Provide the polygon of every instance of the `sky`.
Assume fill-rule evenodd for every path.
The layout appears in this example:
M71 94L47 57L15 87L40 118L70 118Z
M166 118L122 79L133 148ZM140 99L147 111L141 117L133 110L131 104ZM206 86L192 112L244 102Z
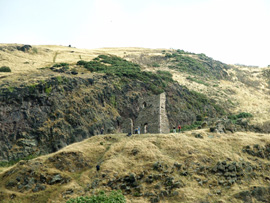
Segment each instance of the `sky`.
M106 47L134 47L178 49L196 53L203 53L217 60L231 64L237 63L264 67L270 64L270 0L0 0L0 43L14 43L36 45L59 45L90 49Z

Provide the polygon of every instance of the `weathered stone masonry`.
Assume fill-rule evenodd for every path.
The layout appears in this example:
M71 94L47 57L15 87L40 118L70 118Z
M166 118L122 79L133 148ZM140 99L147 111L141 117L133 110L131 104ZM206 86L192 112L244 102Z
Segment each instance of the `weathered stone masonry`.
M169 127L169 123L166 110L166 95L167 94L163 93L159 95L156 95L146 96L139 99L140 108L139 113L136 119L133 121L130 119L128 119L124 122L123 127L123 132L127 133L134 132L134 128L140 127L141 131L141 133L169 133L170 131Z

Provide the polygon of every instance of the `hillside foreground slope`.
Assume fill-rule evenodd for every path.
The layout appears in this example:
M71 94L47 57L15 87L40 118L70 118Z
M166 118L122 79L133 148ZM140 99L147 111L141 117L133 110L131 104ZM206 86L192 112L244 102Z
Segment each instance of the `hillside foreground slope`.
M99 191L122 190L128 202L249 202L268 202L270 195L270 136L265 134L241 132L230 134L221 134L211 133L206 130L198 130L182 133L133 135L129 137L122 134L101 135L92 137L81 142L70 145L55 153L37 158L29 161L21 161L11 168L1 169L0 178L0 199L4 202L64 202L73 197L85 195L89 196ZM96 167L99 163L100 171L96 173Z

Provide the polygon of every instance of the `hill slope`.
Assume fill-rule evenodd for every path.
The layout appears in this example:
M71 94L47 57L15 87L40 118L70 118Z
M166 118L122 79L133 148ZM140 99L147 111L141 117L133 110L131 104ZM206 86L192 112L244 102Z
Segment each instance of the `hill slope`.
M94 194L99 190L107 191L121 189L129 202L266 202L270 199L269 195L270 145L269 135L270 129L269 106L270 68L252 68L231 66L215 60L202 54L189 53L182 50L170 50L135 48L108 48L92 50L86 50L60 46L32 46L0 44L0 66L9 66L12 71L0 74L0 166L6 166L21 161L12 167L0 167L0 199L4 202L64 202L71 197ZM127 137L122 133L125 119L136 120L141 109L140 98L156 95L162 92L166 92L166 106L170 129L181 123L185 132L180 134L146 134ZM94 169L97 164L101 165L101 170L98 175ZM99 134L102 127L107 135L93 136ZM185 130L198 128L202 130L190 131ZM20 159L34 159L25 162Z
M21 79L25 82L45 79L51 77L52 73L45 74L44 72L40 73L40 68L45 67L51 67L56 63L67 62L65 63L75 64L80 60L89 61L101 54L112 54L126 59L139 64L143 70L150 71L165 70L173 73L173 79L192 90L205 94L214 99L233 113L248 112L253 114L253 123L262 124L269 120L268 114L270 110L268 103L270 98L269 93L269 83L270 79L268 73L270 68L253 68L230 66L226 65L207 57L203 54L196 54L185 52L181 50L170 50L135 48L106 48L93 50L79 49L69 47L57 46L35 46L27 52L20 51L16 48L24 45L20 45L0 44L0 66L8 66L12 68L12 73L0 73L0 84L6 83L6 79L10 83L15 83ZM193 67L190 70L183 67ZM59 75L54 72L53 75Z
M268 202L270 195L269 185L270 163L270 138L267 134L239 133L223 135L208 132L204 130L200 130L186 133L134 135L129 138L122 134L114 135L103 135L90 138L82 142L73 144L55 153L28 161L20 161L17 165L2 172L0 176L1 184L1 191L0 196L3 202L27 202L63 202L72 197L85 195L89 196L100 190L107 191L121 189L128 202L224 202ZM100 164L100 173L96 172L96 164Z

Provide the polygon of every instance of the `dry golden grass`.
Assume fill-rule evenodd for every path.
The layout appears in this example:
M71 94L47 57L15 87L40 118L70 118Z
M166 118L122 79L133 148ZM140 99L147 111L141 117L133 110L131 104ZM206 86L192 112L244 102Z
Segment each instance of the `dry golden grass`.
M239 80L236 76L235 70L230 70L228 71L230 74L235 76L233 81L224 80L216 81L207 80L203 81L209 84L208 86L191 81L187 79L188 74L173 71L173 78L181 84L187 86L190 90L194 90L201 93L205 94L219 102L223 106L229 108L232 113L248 112L252 114L253 118L251 119L251 123L257 124L261 124L265 122L265 121L269 121L270 103L269 104L270 99L269 88L268 90L266 82L262 76L263 69L253 68L249 68L246 72L246 77L252 81L262 84L258 86L249 86Z
M8 66L12 69L12 73L0 73L0 77L4 75L12 75L18 73L27 73L35 71L40 68L50 66L56 63L64 62L68 63L73 64L80 60L84 60L89 61L95 57L101 54L111 54L123 57L127 54L131 53L133 54L150 53L154 51L150 49L140 48L105 48L89 50L87 49L79 49L70 47L50 45L32 46L36 51L36 53L31 50L27 53L18 50L10 51L11 50L0 51L0 66ZM8 46L20 46L22 45L0 44L0 48Z
M235 113L244 112L248 112L253 114L252 123L259 124L269 120L270 104L269 106L270 96L266 82L262 76L263 68L254 68L238 67L228 70L233 79L232 81L223 80L217 81L207 79L203 81L210 85L207 86L187 79L189 75L185 73L172 70L161 64L161 67L157 68L149 67L143 61L147 59L148 56L153 56L162 55L162 49L128 48L105 48L89 50L87 49L79 49L70 47L50 45L32 46L38 51L34 52L31 50L27 53L18 50L12 51L7 50L3 51L0 50L0 66L8 66L12 69L12 73L0 73L0 82L12 81L14 82L22 80L26 81L30 80L30 83L34 83L34 81L44 79L51 76L51 73L45 71L41 72L39 68L50 66L55 63L64 62L72 64L76 64L77 61L82 60L88 61L101 54L111 54L123 57L129 60L139 61L142 60L141 64L145 71L149 71L164 70L169 71L173 74L173 78L181 84L186 86L190 89L203 93L216 100L223 106L226 107ZM241 81L245 80L253 81L259 85L249 86ZM7 46L16 46L18 45L4 44L0 44L0 48ZM243 77L241 80L237 72L243 72ZM87 77L89 73L85 72L86 74L79 76L82 77ZM1 79L1 77L7 77L7 78ZM54 73L52 74L56 75L59 73ZM165 50L168 52L171 50Z
M268 134L259 134L247 132L240 132L232 134L216 134L210 133L206 130L197 130L184 133L132 135L130 138L120 134L97 136L87 139L79 143L75 143L55 153L37 158L31 161L32 163L36 162L47 163L48 158L64 152L81 152L90 167L81 172L74 172L60 171L49 164L47 170L52 173L60 173L73 179L68 184L56 186L47 186L47 190L38 193L49 202L65 202L62 196L63 192L69 189L73 189L75 193L67 197L74 197L82 195L92 195L93 190L83 192L87 185L97 178L97 176L101 179L100 186L97 190L108 190L106 184L108 180L117 177L123 177L131 173L139 174L144 171L151 173L153 163L158 161L168 165L170 170L175 162L191 167L196 163L210 167L214 166L217 162L226 160L238 162L243 161L250 162L256 165L256 160L241 151L244 146L258 144L262 146L266 144L270 144L270 138ZM195 179L198 178L205 179L204 176L197 175L184 177L174 174L175 179L180 179L185 185L185 187L178 189L179 194L175 197L162 202L195 202L206 197L208 193L213 193L214 189L199 186ZM229 201L232 195L246 189L251 185L267 185L262 178L245 182L241 185L236 184L229 190L222 190L222 196L213 195L208 197L211 202L219 200ZM5 189L3 183L0 187L0 190L8 194L15 193L17 196L16 200L21 200L22 203L27 202L31 196L36 194L28 193L18 193ZM130 196L126 196L129 202L147 202L147 199ZM199 139L194 137L194 133L200 133L205 139ZM96 172L95 165L100 164L101 168L99 175ZM216 177L209 175L208 179L215 184ZM133 153L134 148L138 152L135 157ZM260 159L262 163L270 163L265 160ZM100 174L106 174L106 177L102 179ZM148 187L145 182L143 184L144 189ZM5 172L1 171L0 177ZM27 201L23 200L27 195ZM235 199L230 201L237 202Z
M4 186L5 182L0 183L0 191L8 195L16 194L17 198L12 202L29 202L32 197L40 196L44 197L44 202L65 202L62 193L68 189L74 189L74 194L68 197L74 197L80 195L91 195L93 191L84 192L87 185L97 177L95 166L101 164L101 170L99 175L103 173L107 175L102 181L98 189L109 189L101 184L107 183L110 178L121 177L133 173L138 174L144 171L151 171L153 163L159 161L171 166L176 162L192 166L192 163L199 163L212 166L218 161L228 160L237 162L242 161L250 162L256 165L255 159L242 152L243 146L258 144L263 146L270 143L270 134L259 134L248 132L239 132L232 134L212 134L205 130L199 130L178 134L151 134L128 137L122 134L113 135L97 136L85 140L79 143L75 143L55 153L37 158L29 162L30 164L36 162L47 163L48 158L64 152L81 152L86 160L90 167L79 173L72 173L65 171L60 171L49 165L48 172L61 174L71 177L72 181L65 185L57 186L48 186L46 190L34 194L30 192L23 193L7 190ZM209 86L202 85L187 79L188 74L175 71L162 65L158 68L149 67L143 64L143 69L148 71L165 70L172 72L175 80L193 90L203 93L225 105L229 106L234 113L245 112L253 113L252 123L262 123L269 120L270 107L269 103L270 99L269 90L262 76L263 69L253 68L241 68L228 70L229 74L233 76L233 81L205 81ZM19 51L0 50L0 66L8 66L12 69L12 73L0 73L0 81L16 81L21 80L34 82L35 80L50 77L58 74L39 70L42 67L50 66L54 63L65 62L74 64L79 60L90 60L101 54L113 54L131 60L135 57L161 55L161 49L127 48L105 48L92 50L72 48L68 47L43 45L45 46L33 46L37 51L26 53ZM194 178L188 177L184 178L176 175L175 179L181 179L186 186L176 190L180 193L176 197L162 202L194 202L207 196L208 193L213 193L213 189L199 186ZM251 185L267 185L261 177L257 179L245 182L240 186L236 184L229 190L224 190L222 196L208 195L209 201L238 202L230 198L232 194L245 190ZM237 71L244 71L247 78L251 81L259 82L259 86L249 86L241 81L237 75ZM127 196L128 202L137 203L148 201L141 197ZM11 168L2 168L0 170L0 177ZM205 139L198 139L194 137L194 133L200 133ZM214 176L208 178L215 184L216 180ZM0 44L0 48L6 46L18 46L14 45ZM79 77L88 77L90 73L86 73ZM133 150L139 151L137 155L133 155ZM259 159L263 164L266 160ZM204 178L196 174L197 178ZM144 189L149 186L143 185Z

